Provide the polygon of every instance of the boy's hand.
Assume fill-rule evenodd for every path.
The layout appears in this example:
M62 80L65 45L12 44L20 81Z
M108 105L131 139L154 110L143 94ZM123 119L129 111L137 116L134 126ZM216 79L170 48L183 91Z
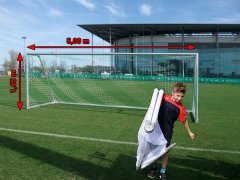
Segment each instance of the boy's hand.
M189 135L192 140L193 140L195 136L194 133L193 134L190 130Z

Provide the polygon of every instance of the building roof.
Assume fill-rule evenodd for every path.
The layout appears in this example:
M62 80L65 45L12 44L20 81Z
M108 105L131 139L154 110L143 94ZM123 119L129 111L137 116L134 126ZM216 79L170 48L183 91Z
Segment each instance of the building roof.
M173 34L177 34L186 33L184 34L210 33L214 34L218 32L221 33L235 33L240 34L240 24L86 24L82 25L77 25L80 27L90 32L104 40L108 42L112 41L113 42L120 39L129 37L134 36L141 36L154 35ZM110 38L110 31L111 33L111 41Z

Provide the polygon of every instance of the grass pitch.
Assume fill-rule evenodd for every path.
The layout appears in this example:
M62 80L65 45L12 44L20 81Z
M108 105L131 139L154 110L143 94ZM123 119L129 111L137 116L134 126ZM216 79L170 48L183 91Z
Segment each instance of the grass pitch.
M135 171L136 152L137 146L133 144L118 144L109 142L85 140L24 133L0 130L0 179L76 179L147 179L147 169L139 171ZM170 179L240 179L239 168L240 170L240 155L239 126L240 120L239 113L240 85L231 85L199 84L199 124L189 123L192 130L195 133L196 139L191 141L180 121L175 123L174 136L172 142L176 142L178 148L173 149L170 153L168 168ZM99 108L69 105L51 105L30 110L22 109L20 112L17 108L17 93L10 94L9 77L0 76L0 128L46 133L92 138L116 141L137 142L137 133L142 120L145 114L144 110L136 110L109 108Z

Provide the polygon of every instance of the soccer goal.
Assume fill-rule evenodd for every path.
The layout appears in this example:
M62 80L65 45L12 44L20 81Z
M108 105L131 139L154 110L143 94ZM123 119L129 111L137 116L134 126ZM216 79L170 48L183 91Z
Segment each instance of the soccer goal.
M198 122L198 53L61 53L28 53L26 65L26 91L27 109L52 104L70 104L96 106L124 108L147 109L149 105L154 88L162 89L167 93L171 94L174 83L179 82L184 82L187 86L187 92L183 103L188 111L194 118L195 122Z

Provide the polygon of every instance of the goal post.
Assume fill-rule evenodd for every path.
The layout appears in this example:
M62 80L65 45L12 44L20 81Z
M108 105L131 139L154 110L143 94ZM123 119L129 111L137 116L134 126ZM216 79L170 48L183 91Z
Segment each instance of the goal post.
M187 110L192 115L195 122L198 122L198 59L198 53L108 53L58 53L28 53L26 61L26 102L27 109L52 104L73 104L95 106L124 108L147 109L149 105L152 94L154 88L162 89L167 93L171 94L173 84L177 82L184 82L187 86L187 91L183 103Z

